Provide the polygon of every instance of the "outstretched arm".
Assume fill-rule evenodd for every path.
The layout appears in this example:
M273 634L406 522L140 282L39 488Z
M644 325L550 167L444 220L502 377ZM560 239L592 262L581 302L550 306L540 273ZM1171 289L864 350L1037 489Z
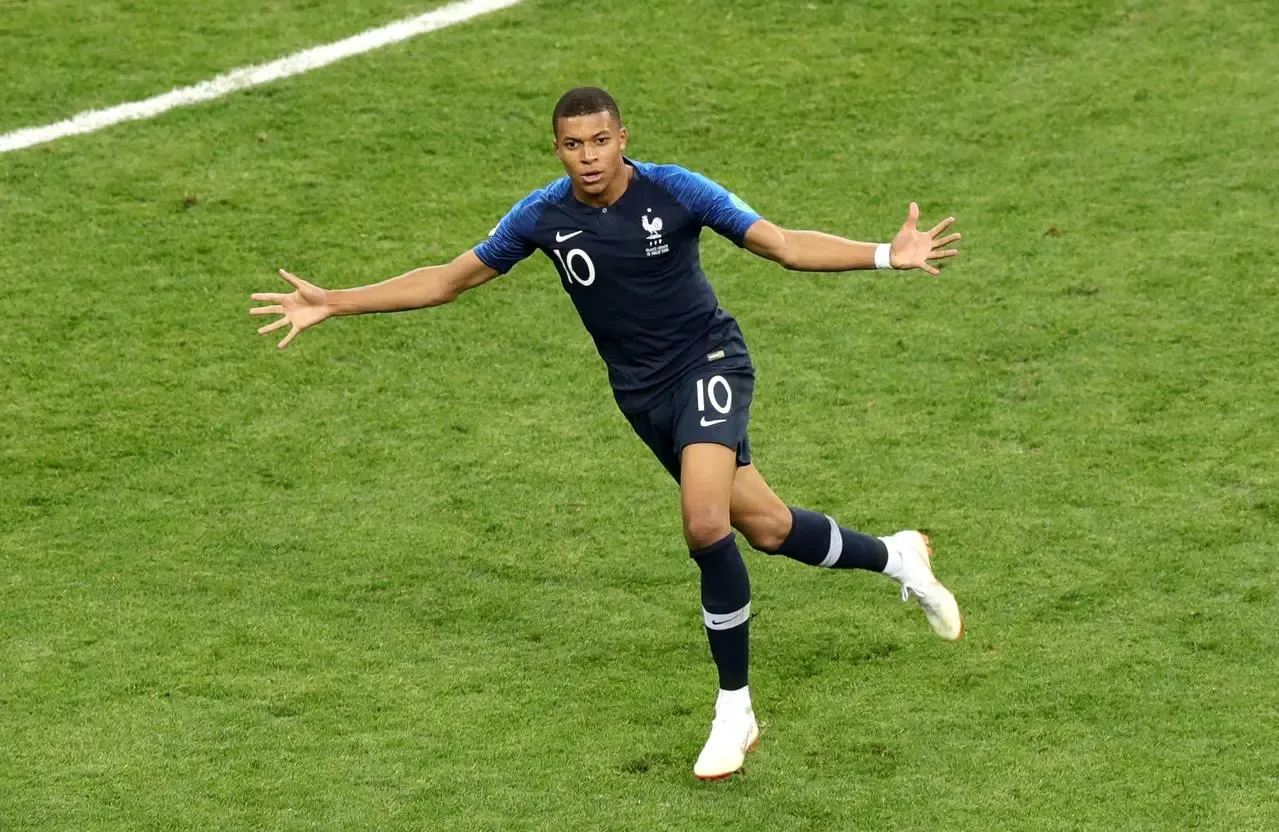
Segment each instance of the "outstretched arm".
M821 232L784 229L761 218L751 225L744 239L745 247L757 255L775 261L789 269L803 271L842 271L877 268L876 255L877 244L850 240ZM958 254L958 250L944 248L962 238L958 233L941 236L954 222L954 217L948 217L926 233L917 229L919 210L917 204L911 202L906 222L890 244L887 261L895 269L921 269L936 277L940 272L930 261L952 257Z
M259 334L267 334L291 324L292 328L278 344L282 350L302 331L332 316L401 311L441 305L450 302L463 292L490 280L499 273L484 263L471 249L447 264L420 268L380 283L343 290L324 290L281 269L279 274L296 289L291 293L254 293L251 299L271 304L250 309L250 315L283 315L279 319L259 328Z

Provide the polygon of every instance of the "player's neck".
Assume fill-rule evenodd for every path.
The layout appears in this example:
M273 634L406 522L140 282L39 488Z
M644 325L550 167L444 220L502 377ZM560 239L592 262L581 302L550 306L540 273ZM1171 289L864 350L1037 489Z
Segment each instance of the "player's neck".
M580 202L594 208L609 207L619 200L627 189L634 174L634 168L624 161L620 175L616 176L604 191L596 195L589 194L579 191L575 182L573 188L575 198Z

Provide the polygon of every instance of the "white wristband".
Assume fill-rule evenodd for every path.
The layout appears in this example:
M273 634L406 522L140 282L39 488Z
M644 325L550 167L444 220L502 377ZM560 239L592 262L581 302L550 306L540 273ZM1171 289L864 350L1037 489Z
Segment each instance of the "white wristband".
M891 264L891 243L881 243L876 246L874 254L875 267L880 270L893 268Z

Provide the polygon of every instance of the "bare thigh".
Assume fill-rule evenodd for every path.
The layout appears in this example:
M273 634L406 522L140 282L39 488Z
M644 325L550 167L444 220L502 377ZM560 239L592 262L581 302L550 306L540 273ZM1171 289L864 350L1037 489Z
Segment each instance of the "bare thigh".
M730 524L745 536L753 548L766 552L775 552L783 543L790 531L792 523L790 509L773 491L753 464L738 468L732 484L730 511Z
M681 456L680 480L684 535L691 550L703 549L724 538L730 531L730 509L735 488L735 473L737 469L736 450L723 445L710 443L694 443L684 447Z

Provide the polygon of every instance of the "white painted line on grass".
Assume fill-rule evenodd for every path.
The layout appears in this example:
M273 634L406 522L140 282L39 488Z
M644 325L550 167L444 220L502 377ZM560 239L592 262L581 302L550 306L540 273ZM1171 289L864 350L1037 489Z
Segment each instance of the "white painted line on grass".
M22 149L68 136L93 132L121 122L150 118L174 108L209 101L237 91L261 85L319 68L338 61L462 22L486 13L517 5L524 0L461 0L420 15L388 24L330 44L314 47L268 63L239 68L192 86L181 88L141 101L131 102L100 110L88 110L63 121L39 127L25 128L0 135L0 153Z

